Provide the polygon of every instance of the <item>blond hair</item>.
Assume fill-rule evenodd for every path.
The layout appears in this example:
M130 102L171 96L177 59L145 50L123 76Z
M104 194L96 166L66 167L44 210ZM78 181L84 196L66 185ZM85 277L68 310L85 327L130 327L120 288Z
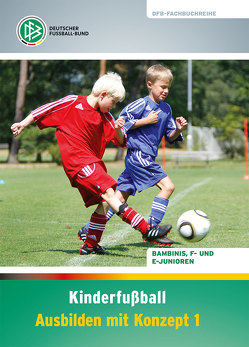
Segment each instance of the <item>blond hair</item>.
M105 92L109 95L119 100L119 101L123 101L125 97L125 89L122 82L122 78L116 73L112 72L108 72L108 73L100 77L95 83L92 89L92 94L96 96L98 96L100 93Z
M162 65L158 64L159 65L153 65L149 68L148 69L146 73L146 83L149 81L153 83L157 80L165 79L166 78L170 80L171 83L173 80L173 75L170 69Z

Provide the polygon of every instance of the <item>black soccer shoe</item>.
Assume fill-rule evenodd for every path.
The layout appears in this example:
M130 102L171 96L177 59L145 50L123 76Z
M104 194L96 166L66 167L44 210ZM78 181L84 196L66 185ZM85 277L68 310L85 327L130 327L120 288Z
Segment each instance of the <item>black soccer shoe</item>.
M93 254L106 255L111 254L105 250L98 244L97 246L91 247L89 246L85 243L84 242L79 251L80 255L86 255Z
M83 226L78 232L78 238L84 242L85 242L87 236L87 232L85 228L85 226Z
M168 224L169 225L163 225L151 226L149 225L145 234L142 234L142 236L143 240L149 242L153 242L157 239L161 239L169 233L170 233L171 229L172 229L172 225Z

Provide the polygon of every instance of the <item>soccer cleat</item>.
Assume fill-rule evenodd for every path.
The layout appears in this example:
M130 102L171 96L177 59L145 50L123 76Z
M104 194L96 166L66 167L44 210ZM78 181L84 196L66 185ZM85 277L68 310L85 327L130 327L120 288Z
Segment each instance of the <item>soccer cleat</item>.
M84 242L85 242L87 235L87 231L84 225L78 232L78 238Z
M142 234L142 236L143 240L149 242L153 242L157 239L160 239L167 235L171 230L172 229L172 225L168 224L169 225L161 225L153 226L149 225L145 234Z
M111 254L105 250L98 244L98 245L93 247L89 246L84 242L81 247L79 251L80 255L97 254L102 255L107 254L105 255Z

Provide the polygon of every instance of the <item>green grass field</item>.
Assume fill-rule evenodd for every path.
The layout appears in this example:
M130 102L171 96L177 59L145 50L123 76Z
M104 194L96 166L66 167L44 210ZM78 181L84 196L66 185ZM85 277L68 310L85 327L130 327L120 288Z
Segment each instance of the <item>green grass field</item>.
M87 222L95 207L86 209L77 190L72 188L62 168L57 166L29 167L23 166L10 168L2 165L0 169L0 178L7 183L0 185L0 266L78 266L146 266L146 249L157 246L142 241L140 233L134 230L128 225L124 223L116 216L108 223L101 242L102 246L112 253L110 256L80 256L78 252L81 244L77 237L77 230ZM163 222L174 224L170 236L177 243L171 247L212 248L249 247L249 181L243 180L244 168L244 162L224 161L210 163L210 168L206 168L204 164L200 163L193 166L187 163L176 169L173 163L167 163L167 172L175 184L176 190L171 198L169 207ZM206 211L211 221L211 228L209 234L201 241L197 243L191 243L181 238L176 229L176 223L179 216L185 211L194 208ZM158 192L157 188L152 188L137 195L129 200L130 206L148 218L153 198ZM108 171L116 179L123 168L123 164L108 163Z

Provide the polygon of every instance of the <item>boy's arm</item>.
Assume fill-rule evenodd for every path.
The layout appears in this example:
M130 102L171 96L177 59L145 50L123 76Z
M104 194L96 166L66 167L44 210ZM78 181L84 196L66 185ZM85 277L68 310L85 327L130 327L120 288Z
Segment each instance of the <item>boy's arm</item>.
M146 100L145 102L144 98L140 98L129 104L122 110L119 117L124 117L125 121L124 129L126 132L127 133L135 124L141 117L143 113L146 106Z
M26 127L34 122L34 119L32 114L29 114L25 119L20 122L16 123L15 123L11 126L11 130L14 136L16 136L20 134Z
M186 128L188 124L186 119L183 117L177 117L175 121L176 125L176 129L175 129L170 133L169 137L169 141L172 142L176 140L180 134L181 134L182 130Z
M124 144L125 137L124 132L120 129L124 126L125 122L125 119L122 117L118 118L115 122L115 124L116 136L118 141L121 146Z
M132 129L133 129L150 124L154 124L158 122L158 114L162 111L160 110L156 112L155 111L151 111L147 117L139 119L137 119L135 123L131 128Z

